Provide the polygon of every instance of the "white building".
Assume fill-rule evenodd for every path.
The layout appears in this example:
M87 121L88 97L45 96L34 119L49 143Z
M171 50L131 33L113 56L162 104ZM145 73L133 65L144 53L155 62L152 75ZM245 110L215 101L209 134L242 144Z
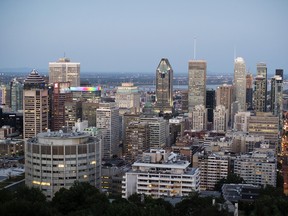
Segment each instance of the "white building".
M76 86L80 86L80 63L70 62L70 59L66 58L61 58L56 62L49 62L49 82L50 84L56 82L70 82L71 86L75 87Z
M248 120L251 115L251 113L249 112L239 112L235 114L234 119L234 127L233 127L235 131L239 131L246 132L248 131Z
M218 132L226 132L226 131L228 128L228 122L229 118L228 111L225 107L224 105L217 105L213 112L214 116L213 123L214 130Z
M192 129L197 131L206 130L207 126L207 110L204 105L196 105L194 109L193 108L192 117Z
M237 57L234 62L234 75L235 97L235 101L238 101L240 106L240 110L238 111L246 111L246 67L244 59L241 57Z
M203 190L214 190L214 187L217 182L223 178L226 178L228 174L229 170L229 157L227 156L222 155L220 151L219 153L199 154L198 156L198 160L196 163L196 165L198 161L198 166L200 170L200 175L201 179L200 184L200 189Z
M96 111L96 127L101 130L103 137L103 149L102 147L103 153L103 157L107 159L112 158L113 155L117 155L118 154L119 142L120 124L119 117L119 108L115 106L117 105L114 103L101 103L100 102L99 107Z
M143 154L142 160L135 162L132 166L132 170L128 171L123 178L122 185L122 197L127 198L135 193L141 194L150 195L155 198L158 198L164 196L187 196L193 191L199 192L200 173L198 168L190 168L188 161L179 160L178 155L173 152L169 153L162 149L150 149L150 151Z
M55 193L60 190L60 188L64 187L68 189L76 180L82 182L88 182L95 187L100 188L101 178L101 142L99 137L91 137L90 135L79 132L64 133L61 131L57 132L50 132L40 133L35 137L28 140L25 149L25 184L30 187L35 186L39 187L48 199L52 199Z
M118 87L117 86L117 91L115 95L115 101L121 112L122 111L124 115L125 112L132 113L139 113L140 111L140 94L139 89L138 87L133 85L133 83L122 83L122 85Z
M251 184L264 186L269 185L276 187L276 175L277 163L275 155L275 151L271 149L259 149L250 153L244 154L237 157L234 163L234 173L238 175L243 178L246 183Z

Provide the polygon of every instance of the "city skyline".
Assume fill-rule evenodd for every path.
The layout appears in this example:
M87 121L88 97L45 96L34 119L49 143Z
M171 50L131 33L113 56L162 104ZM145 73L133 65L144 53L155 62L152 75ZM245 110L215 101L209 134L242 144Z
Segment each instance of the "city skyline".
M5 0L0 2L0 26L1 30L0 43L0 69L7 68L21 68L26 67L35 68L42 72L48 71L48 63L65 56L71 59L72 62L81 62L81 72L153 72L160 58L168 58L176 73L188 73L188 61L194 59L194 47L196 51L196 59L203 59L207 61L207 71L209 76L215 73L233 74L233 59L237 56L244 57L249 72L256 74L256 63L263 62L267 63L268 75L278 68L287 69L288 28L286 26L288 2L282 0L276 1L228 1L224 0L215 2L206 0L202 2L184 1L180 2L166 1L156 1L135 2L128 0L119 2L115 1L109 3L103 2L86 1L85 4L77 1L46 1L41 3L31 0L17 3Z

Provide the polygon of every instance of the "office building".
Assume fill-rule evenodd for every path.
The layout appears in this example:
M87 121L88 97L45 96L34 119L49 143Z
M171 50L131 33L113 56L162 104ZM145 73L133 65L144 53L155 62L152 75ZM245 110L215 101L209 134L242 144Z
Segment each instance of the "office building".
M267 68L265 63L260 63L258 64L257 65L257 76L255 77L254 86L253 107L256 112L266 112L267 110Z
M116 105L115 103L101 103L100 102L99 107L96 111L96 127L101 130L101 131L103 135L103 158L108 159L112 158L113 155L118 155L119 153L119 134L120 130L119 115L119 109Z
M206 130L207 126L207 110L205 106L203 105L199 105L195 106L193 111L192 112L192 130L200 131L202 130Z
M80 86L80 63L78 63L70 62L70 59L66 58L61 58L56 62L50 62L49 65L49 83L51 84L55 82L70 82L70 86L74 87L76 86Z
M173 152L169 153L162 149L150 149L150 151L144 153L141 160L139 160L132 164L132 170L126 172L123 178L122 185L122 197L126 199L133 194L141 194L150 195L154 198L159 198L165 196L182 196L188 196L192 191L199 192L200 173L198 168L189 168L189 162L185 160L181 160L178 155Z
M101 137L96 138L82 132L63 133L62 131L52 132L49 131L44 133L40 133L35 137L28 140L25 149L25 182L28 187L39 187L47 198L51 200L56 192L63 188L69 189L73 185L74 181L84 182L88 182L92 185L100 189L101 177L101 158L100 143Z
M160 113L158 112L165 113L172 113L173 111L173 70L167 58L162 58L156 70L156 103L154 108L155 112Z
M250 73L249 72L246 76L246 102L247 110L252 110L253 108L253 75Z
M131 122L126 126L125 131L125 139L124 143L125 147L125 160L130 162L134 162L139 158L137 157L142 156L143 152L149 149L149 129L148 124L147 122L143 122L135 121L136 122Z
M218 132L226 132L228 128L228 118L229 120L228 112L225 107L226 106L220 105L218 107L217 105L213 112L214 116L213 127L214 130Z
M259 150L237 156L234 162L234 173L238 175L244 179L245 183L250 184L262 186L270 185L276 188L276 176L277 162L275 156L275 152L270 149L263 150L259 149Z
M248 132L248 119L251 115L251 112L239 112L235 114L234 119L234 124L233 128L235 132L236 131Z
M132 83L122 83L122 85L118 87L115 95L115 101L119 109L120 114L124 114L125 112L132 113L139 113L140 111L140 95L139 88Z
M23 138L25 139L35 137L38 133L46 131L48 128L48 92L47 88L43 79L36 70L32 70L28 77L24 80L23 103L23 112L24 110L23 121L24 125L23 130Z
M65 109L65 126L68 127L72 128L78 120L82 118L82 102L80 101L67 101L64 103Z
M53 83L53 87L51 101L51 111L50 109L51 115L51 130L54 131L59 130L64 126L66 126L65 121L65 102L72 102L72 95L70 91L69 92L70 82L55 82L57 83Z
M228 122L230 126L231 124L231 105L233 101L233 87L232 85L224 84L222 85L217 87L216 92L216 106L223 105L228 111L228 115L229 117Z
M140 120L140 122L147 122L148 124L149 131L148 138L148 144L150 148L163 148L168 145L167 144L169 141L169 134L168 136L169 130L169 125L167 121L162 117L141 117Z
M244 59L240 57L237 57L234 62L234 87L235 101L238 101L240 106L240 110L238 111L246 111L246 67Z
M227 178L227 176L229 172L229 157L227 156L222 155L219 153L198 153L195 157L197 158L193 159L196 160L195 164L197 164L199 168L200 172L200 190L214 190L215 184L220 180L223 178ZM194 161L193 162L194 165Z
M215 90L213 89L206 89L206 101L207 117L207 122L209 122L213 123L213 110L215 109L216 105Z
M72 93L73 102L74 101L81 101L96 102L100 102L101 94L101 90L102 90L101 86L94 86L96 87L88 86L80 86L82 87L77 86L75 87L72 86L69 88Z
M189 113L192 113L194 109L197 105L202 105L206 108L206 75L207 65L206 61L202 60L191 60L189 61L188 70L188 99Z
M275 75L275 76L271 78L271 111L273 114L281 117L282 116L283 106L282 102L283 94L283 80L281 76L282 75Z
M23 86L24 88L23 82L15 78L10 82L10 96L11 110L12 112L16 112L21 110L22 112L23 108Z
M266 141L269 142L270 147L276 149L279 147L279 121L279 117L278 116L274 116L272 113L268 112L258 112L254 115L251 115L248 119L248 130L249 134L253 135L264 136Z

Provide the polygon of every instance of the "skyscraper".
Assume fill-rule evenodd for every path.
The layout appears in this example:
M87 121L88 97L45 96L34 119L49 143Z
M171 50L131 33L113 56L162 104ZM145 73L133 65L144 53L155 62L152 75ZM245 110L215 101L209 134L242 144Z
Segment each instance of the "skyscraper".
M173 70L167 58L162 58L156 70L156 103L154 109L157 112L168 113L172 113L173 109Z
M72 94L69 89L70 85L70 82L57 82L53 84L53 88L51 110L52 115L51 116L51 128L53 131L60 130L63 126L67 126L65 124L65 102L72 102Z
M197 131L206 130L207 128L207 110L205 106L203 105L196 105L192 113L192 129Z
M213 89L207 89L206 92L206 100L207 116L207 121L213 123L213 111L216 106L215 97L215 90Z
M19 80L15 78L10 82L10 89L11 97L10 95L11 110L12 112L16 112L23 109L23 83Z
M216 106L213 113L214 115L214 122L213 127L215 131L220 132L226 132L228 127L228 110L222 105Z
M246 76L246 102L247 110L252 110L253 108L253 75L250 73L249 72Z
M196 105L202 105L206 108L206 69L207 65L206 61L202 60L191 60L189 61L188 72L188 80L189 78L188 87L188 99L189 113L192 113Z
M100 129L103 135L103 154L102 154L105 159L110 159L114 155L118 155L119 139L120 126L119 121L119 109L116 105L115 103L101 103L100 102L99 107L96 111L96 127Z
M231 105L233 101L233 87L232 85L224 84L222 86L218 86L216 90L216 106L223 105L228 111L228 124L231 124Z
M43 79L36 70L32 70L28 77L24 80L23 107L24 112L23 117L24 127L23 134L24 139L35 137L38 133L46 131L48 128L48 92L47 88Z
M70 62L70 59L66 58L61 58L56 62L50 62L49 65L49 83L51 84L55 82L70 82L70 85L74 87L76 86L80 86L80 63L76 63Z
M257 112L266 112L267 110L267 68L265 63L260 63L258 64L257 65L257 76L255 77L254 86L254 93L253 102L254 110Z
M239 111L246 111L246 67L244 59L242 57L238 57L235 59L234 66L234 77L235 95L235 101L238 101L240 106L239 109Z
M274 115L280 116L282 115L283 105L282 101L283 95L283 80L281 76L282 75L275 75L275 76L271 78L271 111L273 114Z

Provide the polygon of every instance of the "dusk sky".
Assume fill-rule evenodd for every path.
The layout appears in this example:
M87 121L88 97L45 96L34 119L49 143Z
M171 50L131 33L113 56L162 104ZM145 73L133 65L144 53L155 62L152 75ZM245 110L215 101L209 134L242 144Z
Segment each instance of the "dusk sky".
M15 68L26 67L38 69L40 73L48 70L48 63L66 55L72 61L81 63L81 72L154 72L161 58L168 58L175 73L188 73L188 61L193 59L194 37L196 37L196 58L207 60L208 76L216 73L233 74L233 68L234 48L237 56L243 57L250 72L255 74L257 62L266 62L268 69L268 73L274 73L276 68L283 68L285 72L288 71L288 0L178 0L147 0L143 1L129 0L88 0L82 1L76 0L22 1L0 0L0 68Z

